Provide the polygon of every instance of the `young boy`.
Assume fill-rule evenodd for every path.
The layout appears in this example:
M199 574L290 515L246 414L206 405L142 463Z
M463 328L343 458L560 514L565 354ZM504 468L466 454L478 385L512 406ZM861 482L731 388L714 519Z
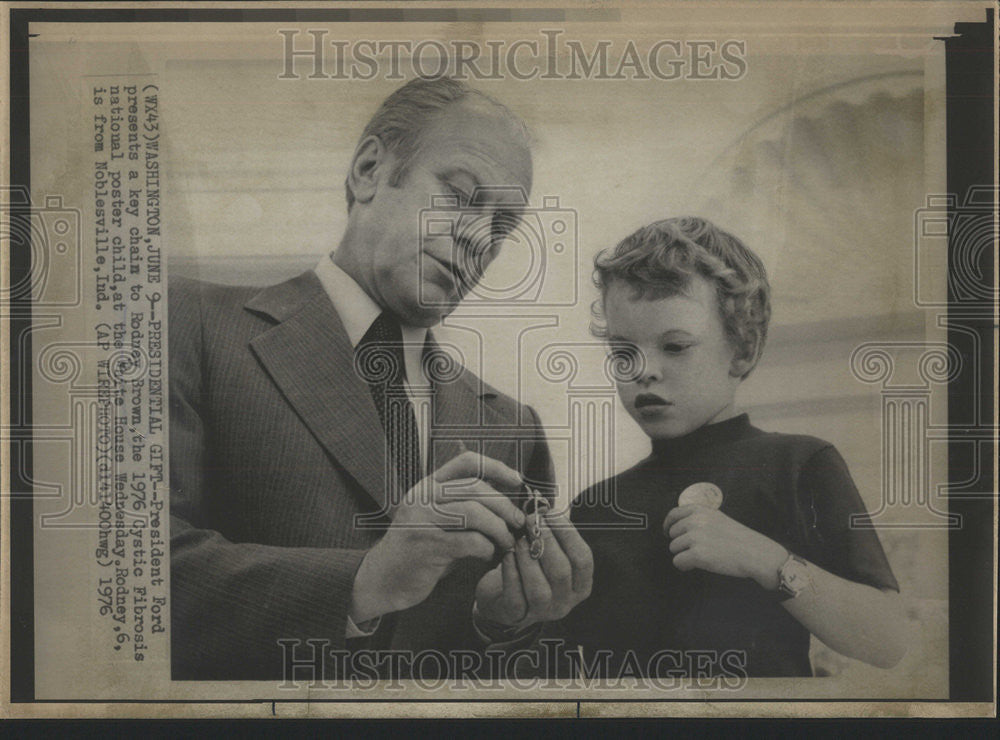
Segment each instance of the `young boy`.
M762 262L738 239L700 218L673 218L647 225L597 257L595 279L602 297L595 305L595 331L610 344L621 402L652 440L652 454L633 468L584 492L575 503L572 518L594 552L593 594L563 621L571 643L579 644L585 666L599 673L640 669L644 675L810 676L809 633L841 653L884 668L894 666L904 653L903 624L896 581L845 464L833 445L812 437L762 432L735 410L734 394L761 357L770 316L769 287ZM628 513L645 515L645 528L628 527Z

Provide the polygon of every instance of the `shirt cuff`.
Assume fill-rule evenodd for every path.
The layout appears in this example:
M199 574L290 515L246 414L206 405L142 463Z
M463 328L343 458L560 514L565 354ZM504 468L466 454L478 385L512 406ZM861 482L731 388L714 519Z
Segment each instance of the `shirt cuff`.
M345 638L349 639L373 636L380 626L381 616L375 618L362 623L360 626L355 623L348 614L345 629Z
M472 613L473 629L477 638L485 645L499 647L512 647L523 642L530 642L540 627L540 624L534 624L523 628L507 627L491 623L479 614L478 604L474 601Z

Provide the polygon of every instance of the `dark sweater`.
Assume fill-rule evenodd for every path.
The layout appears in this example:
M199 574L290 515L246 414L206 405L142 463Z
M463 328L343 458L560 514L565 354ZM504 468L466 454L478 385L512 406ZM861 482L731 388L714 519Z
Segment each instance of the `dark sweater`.
M704 480L720 487L724 496L721 512L778 542L792 552L838 576L878 588L899 590L875 530L851 525L851 515L861 515L860 523L871 522L842 457L831 444L813 437L768 433L751 426L746 414L700 428L680 439L654 441L652 455L632 468L585 491L574 504L572 519L594 552L595 571L592 595L565 619L560 629L570 645L581 644L585 663L600 674L620 675L621 670L666 676L693 675L810 676L809 632L782 607L779 597L750 580L699 571L680 572L674 565L661 524L685 487ZM613 656L606 666L594 661L596 650L610 650Z

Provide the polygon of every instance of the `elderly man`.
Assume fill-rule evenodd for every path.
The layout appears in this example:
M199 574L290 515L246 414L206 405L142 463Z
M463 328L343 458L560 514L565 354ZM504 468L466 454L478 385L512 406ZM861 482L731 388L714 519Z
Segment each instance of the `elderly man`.
M170 293L172 588L172 663L174 679L282 679L297 665L319 666L330 650L474 651L530 635L534 624L563 616L591 591L591 551L564 517L531 515L542 545L529 552L519 492L552 483L549 451L535 412L491 388L463 367L436 379L427 359L439 350L430 331L476 285L518 219L533 174L524 125L498 102L451 79L413 81L390 95L368 124L356 148L346 180L349 220L339 246L313 270L263 291L174 279ZM452 234L422 239L419 213L442 193L456 198L460 214ZM380 675L407 673L398 664L377 667Z

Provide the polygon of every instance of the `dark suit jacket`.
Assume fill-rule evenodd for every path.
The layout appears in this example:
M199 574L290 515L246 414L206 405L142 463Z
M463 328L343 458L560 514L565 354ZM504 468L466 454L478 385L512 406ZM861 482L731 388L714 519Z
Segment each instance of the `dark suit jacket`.
M355 573L365 553L380 537L389 519L379 515L385 501L385 437L367 384L354 372L352 347L338 314L312 271L267 289L222 286L175 278L170 281L169 303L172 634L172 678L281 680L284 661L280 640L302 641L292 654L298 661L313 656L306 640L323 640L328 648L344 648L346 617ZM431 470L458 452L456 439L521 471L528 478L544 484L553 481L549 451L535 411L492 389L463 367L453 381L434 385ZM380 646L406 650L479 648L470 623L475 584L490 565L464 560L423 603L396 615L379 632ZM357 526L356 515L375 514L374 528Z

